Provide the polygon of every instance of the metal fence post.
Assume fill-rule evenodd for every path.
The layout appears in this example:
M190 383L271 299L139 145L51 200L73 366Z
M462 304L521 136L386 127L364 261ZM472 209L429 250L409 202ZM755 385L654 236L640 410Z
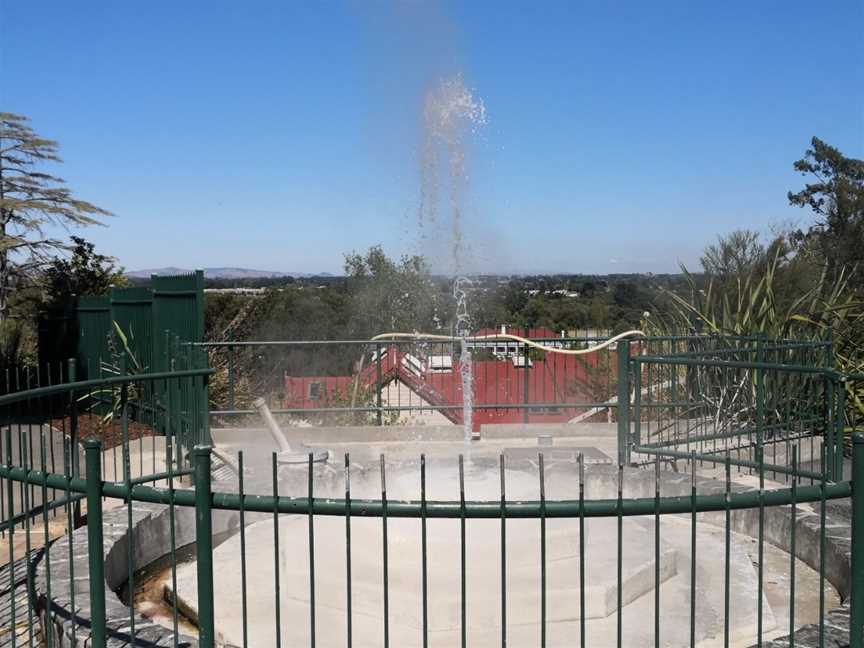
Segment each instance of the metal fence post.
M228 394L229 401L228 403L230 411L235 409L235 368L236 358L235 347L229 345L228 350L228 379L229 395Z
M70 464L71 476L76 478L80 476L80 463L78 439L78 418L76 393L73 389L69 394L69 410ZM77 363L75 358L69 358L67 368L67 383L75 383L77 379ZM82 518L80 502L76 501L73 506L73 521L76 528L82 525L83 518Z
M379 426L383 425L382 406L382 368L381 364L382 356L381 344L376 344L376 397L377 419L377 423Z
M756 419L755 426L757 450L761 458L764 442L765 410L765 372L761 365L764 361L764 350L762 342L762 335L760 332L755 343L756 347L755 390L756 406Z
M530 387L529 364L529 348L526 343L523 348L523 398L524 402L523 419L523 423L528 423L530 415L529 403L530 403L529 391ZM528 331L526 327L526 335L528 335Z
M73 452L71 458L72 477L79 477L79 460L77 448L78 440L78 431L77 404L74 391L71 391L69 400L70 416L70 423L69 427L70 441ZM77 378L77 364L75 358L69 358L67 368L67 382L72 383L76 382Z
M106 648L105 587L103 541L102 492L101 461L101 442L95 439L90 439L85 442L85 455L88 543L89 581L91 617L91 636L89 644L92 648Z
M826 334L826 343L825 350L824 365L826 368L833 369L835 365L834 356L834 334L833 325L829 325Z
M618 465L626 464L627 446L629 438L629 360L630 343L626 340L619 340L617 344L618 379L617 401L618 413L617 421L618 451Z
M195 483L196 558L197 568L199 645L203 648L213 648L215 644L213 565L211 467L210 446L195 446L192 451L194 467Z
M853 443L852 484L853 488L852 499L852 534L851 567L852 584L850 630L850 648L864 648L864 435L856 432L853 436Z
M210 434L209 399L209 376L205 375L200 378L201 381L200 388L197 393L199 400L197 411L199 419L198 424L201 430L201 435L205 444L212 444L212 439ZM192 351L197 354L198 358L196 360L194 368L199 369L209 368L209 357L205 349L197 347L191 347ZM193 377L193 385L195 380Z
M835 406L834 379L826 375L825 384L825 390L827 414L826 429L823 435L823 446L827 446L823 456L825 460L823 464L823 470L828 478L832 480L838 479L834 469L836 441ZM823 361L823 366L827 369L833 369L835 365L834 354L834 333L833 326L829 325L826 332L825 341L826 342Z
M835 380L831 375L826 375L824 379L825 383L826 419L826 425L823 435L823 445L825 448L823 455L823 470L828 479L833 481L837 480L834 470L835 458L835 444L836 424L835 420L836 412L835 394L834 392Z
M641 374L641 364L637 358L633 362L634 405L633 418L633 430L632 441L628 446L628 462L630 458L630 448L642 444L641 437L641 419L642 415L641 398L641 385L642 381ZM650 381L650 372L649 374L649 383Z
M846 382L844 377L840 377L837 381L835 388L836 405L835 424L834 473L836 481L842 481L844 477L843 463L844 451L845 406L846 386Z

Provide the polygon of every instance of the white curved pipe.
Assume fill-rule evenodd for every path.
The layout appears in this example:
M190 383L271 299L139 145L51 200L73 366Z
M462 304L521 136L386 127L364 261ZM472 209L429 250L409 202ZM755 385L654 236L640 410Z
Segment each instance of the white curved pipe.
M604 349L624 338L637 336L646 337L645 333L640 330L630 330L615 336L596 346L585 349L564 349L553 347L549 347L517 335L505 333L501 334L477 336L470 336L463 339L467 341L473 341L507 339L513 340L549 353L556 353L564 355L584 355ZM419 338L438 341L459 341L464 338L445 335L394 332L381 334L371 338L374 341L397 338L402 339L415 339Z
M278 445L280 453L286 453L292 450L287 438L275 420L264 398L259 397L252 402L253 406L258 412L265 423L271 435Z

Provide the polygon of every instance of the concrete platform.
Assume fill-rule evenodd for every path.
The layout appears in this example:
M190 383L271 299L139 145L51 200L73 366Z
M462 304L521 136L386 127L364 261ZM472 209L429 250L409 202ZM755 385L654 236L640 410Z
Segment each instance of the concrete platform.
M558 462L578 462L580 455L586 465L597 464L611 464L615 463L613 459L595 447L582 446L578 447L554 446L547 447L539 446L535 448L505 448L503 452L510 466L515 462L527 462L533 465L539 465L539 454L543 455L545 466Z
M351 453L352 493L357 497L377 497L380 493L379 455L386 451L388 462L388 492L392 498L417 499L419 494L419 453L427 454L429 499L454 499L457 494L456 455L465 454L468 499L497 500L500 486L497 458L502 451L515 451L505 474L508 500L536 499L539 482L530 460L540 450L535 435L492 438L468 445L443 433L435 440L422 440L423 434L394 427L378 439L330 442L332 449ZM548 646L571 646L579 641L578 593L586 594L589 646L615 646L617 617L617 519L587 519L586 584L579 583L578 520L547 520ZM280 569L278 604L282 615L283 645L309 645L309 607L308 519L304 516L279 517L279 551L273 545L273 517L250 516L246 535L251 646L272 646L276 637L276 565ZM711 514L703 514L697 529L697 563L695 599L690 592L690 517L663 516L660 568L661 645L689 645L689 609L695 604L697 645L722 646L723 562L723 534ZM500 520L472 520L467 524L469 644L476 646L500 646L501 621ZM539 520L509 520L507 524L507 632L510 645L539 645ZM653 639L654 596L653 519L623 519L622 645L646 645ZM352 517L352 620L355 646L380 646L383 639L382 520ZM347 609L345 518L316 516L316 626L318 646L345 645ZM391 645L419 646L422 623L420 591L420 520L389 520ZM458 520L428 520L430 646L458 646L460 611ZM755 631L756 587L752 537L732 534L732 646L750 646ZM235 534L216 549L217 627L221 640L237 644L241 605L239 536ZM573 498L578 489L572 450L615 439L590 426L600 434L580 437L555 437L546 480L549 499ZM780 550L766 546L765 640L781 636L786 625L783 595L789 590L782 573L789 557ZM143 565L165 544L165 508L136 505L136 551ZM832 525L828 540L831 551L846 560L830 561L826 577L847 597L848 591L848 525ZM803 623L813 622L815 578L800 561L797 569L796 619ZM217 431L227 450L244 449L268 462L270 435ZM615 466L592 464L586 480L586 498L608 498L618 484ZM338 461L316 469L316 496L342 496L344 466ZM812 537L819 517L801 505L796 525L799 529L797 551L813 565ZM624 498L653 495L654 471L626 469ZM788 511L782 507L766 511L765 536L780 547L788 532ZM305 487L305 467L282 470L281 494L296 494ZM197 591L193 565L185 566L177 595L194 610ZM681 495L689 492L689 476L663 471L662 494ZM158 439L141 444L133 472L165 455ZM733 528L753 535L753 510L734 512ZM700 492L721 492L724 484L699 482ZM113 564L124 566L122 554L112 551ZM64 609L64 601L55 600L56 610ZM309 442L307 427L300 439ZM839 603L829 596L828 608Z
M499 527L494 521L473 521L469 527L467 551L468 636L471 646L496 646L500 641L500 574ZM419 646L422 623L419 521L391 520L389 544L390 639L394 646ZM452 648L460 644L460 601L458 521L429 521L429 645ZM508 633L515 645L538 645L540 602L539 540L536 525L514 521L508 525L507 608ZM383 640L382 539L380 521L356 519L352 523L352 617L355 646L379 646ZM347 611L344 519L319 518L316 522L316 639L319 646L340 646L345 641ZM547 613L549 646L569 646L579 639L579 615L578 536L570 524L556 522L550 530L547 562ZM616 557L614 520L590 520L586 554L586 597L588 642L592 646L614 646L617 615ZM622 608L625 646L648 645L653 635L654 568L650 521L628 520L625 527ZM309 644L309 570L306 520L285 518L280 520L280 603L283 645ZM689 523L670 519L663 522L664 547L661 554L661 645L686 645L689 637ZM273 523L268 519L246 529L250 646L269 646L275 643L276 586L272 561ZM718 530L700 527L696 543L700 556L696 589L697 639L700 646L722 645L723 564L711 558L724 550ZM236 644L242 640L239 538L234 538L215 549L218 632L224 641ZM749 540L735 536L732 553L732 645L749 645L756 630L756 573L747 551ZM185 605L195 610L197 594L194 565L185 565L178 572L178 595ZM770 634L778 625L766 600L763 630Z

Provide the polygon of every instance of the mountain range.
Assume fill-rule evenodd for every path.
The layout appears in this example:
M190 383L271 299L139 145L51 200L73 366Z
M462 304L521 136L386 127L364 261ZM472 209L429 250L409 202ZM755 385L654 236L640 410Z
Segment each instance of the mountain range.
M211 267L203 269L205 277L213 279L245 279L262 278L295 277L330 276L334 276L330 273L283 272L233 267ZM128 271L124 274L131 278L149 278L152 274L161 275L188 274L194 270L169 266L159 268Z

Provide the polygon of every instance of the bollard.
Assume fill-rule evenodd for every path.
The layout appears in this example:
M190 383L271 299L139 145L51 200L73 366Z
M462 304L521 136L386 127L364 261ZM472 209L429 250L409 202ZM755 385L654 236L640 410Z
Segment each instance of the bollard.
M92 648L106 648L105 587L103 541L102 492L101 459L101 442L95 439L90 439L85 442L86 495L87 503L88 553L90 590L91 628L91 637L88 645Z
M196 560L197 566L199 644L201 648L213 648L215 644L213 565L211 469L210 446L194 446L192 454L195 482Z
M853 488L852 497L852 534L851 567L852 586L850 622L850 648L864 648L864 434L856 433L853 436L853 460L852 467L853 477L852 484Z

